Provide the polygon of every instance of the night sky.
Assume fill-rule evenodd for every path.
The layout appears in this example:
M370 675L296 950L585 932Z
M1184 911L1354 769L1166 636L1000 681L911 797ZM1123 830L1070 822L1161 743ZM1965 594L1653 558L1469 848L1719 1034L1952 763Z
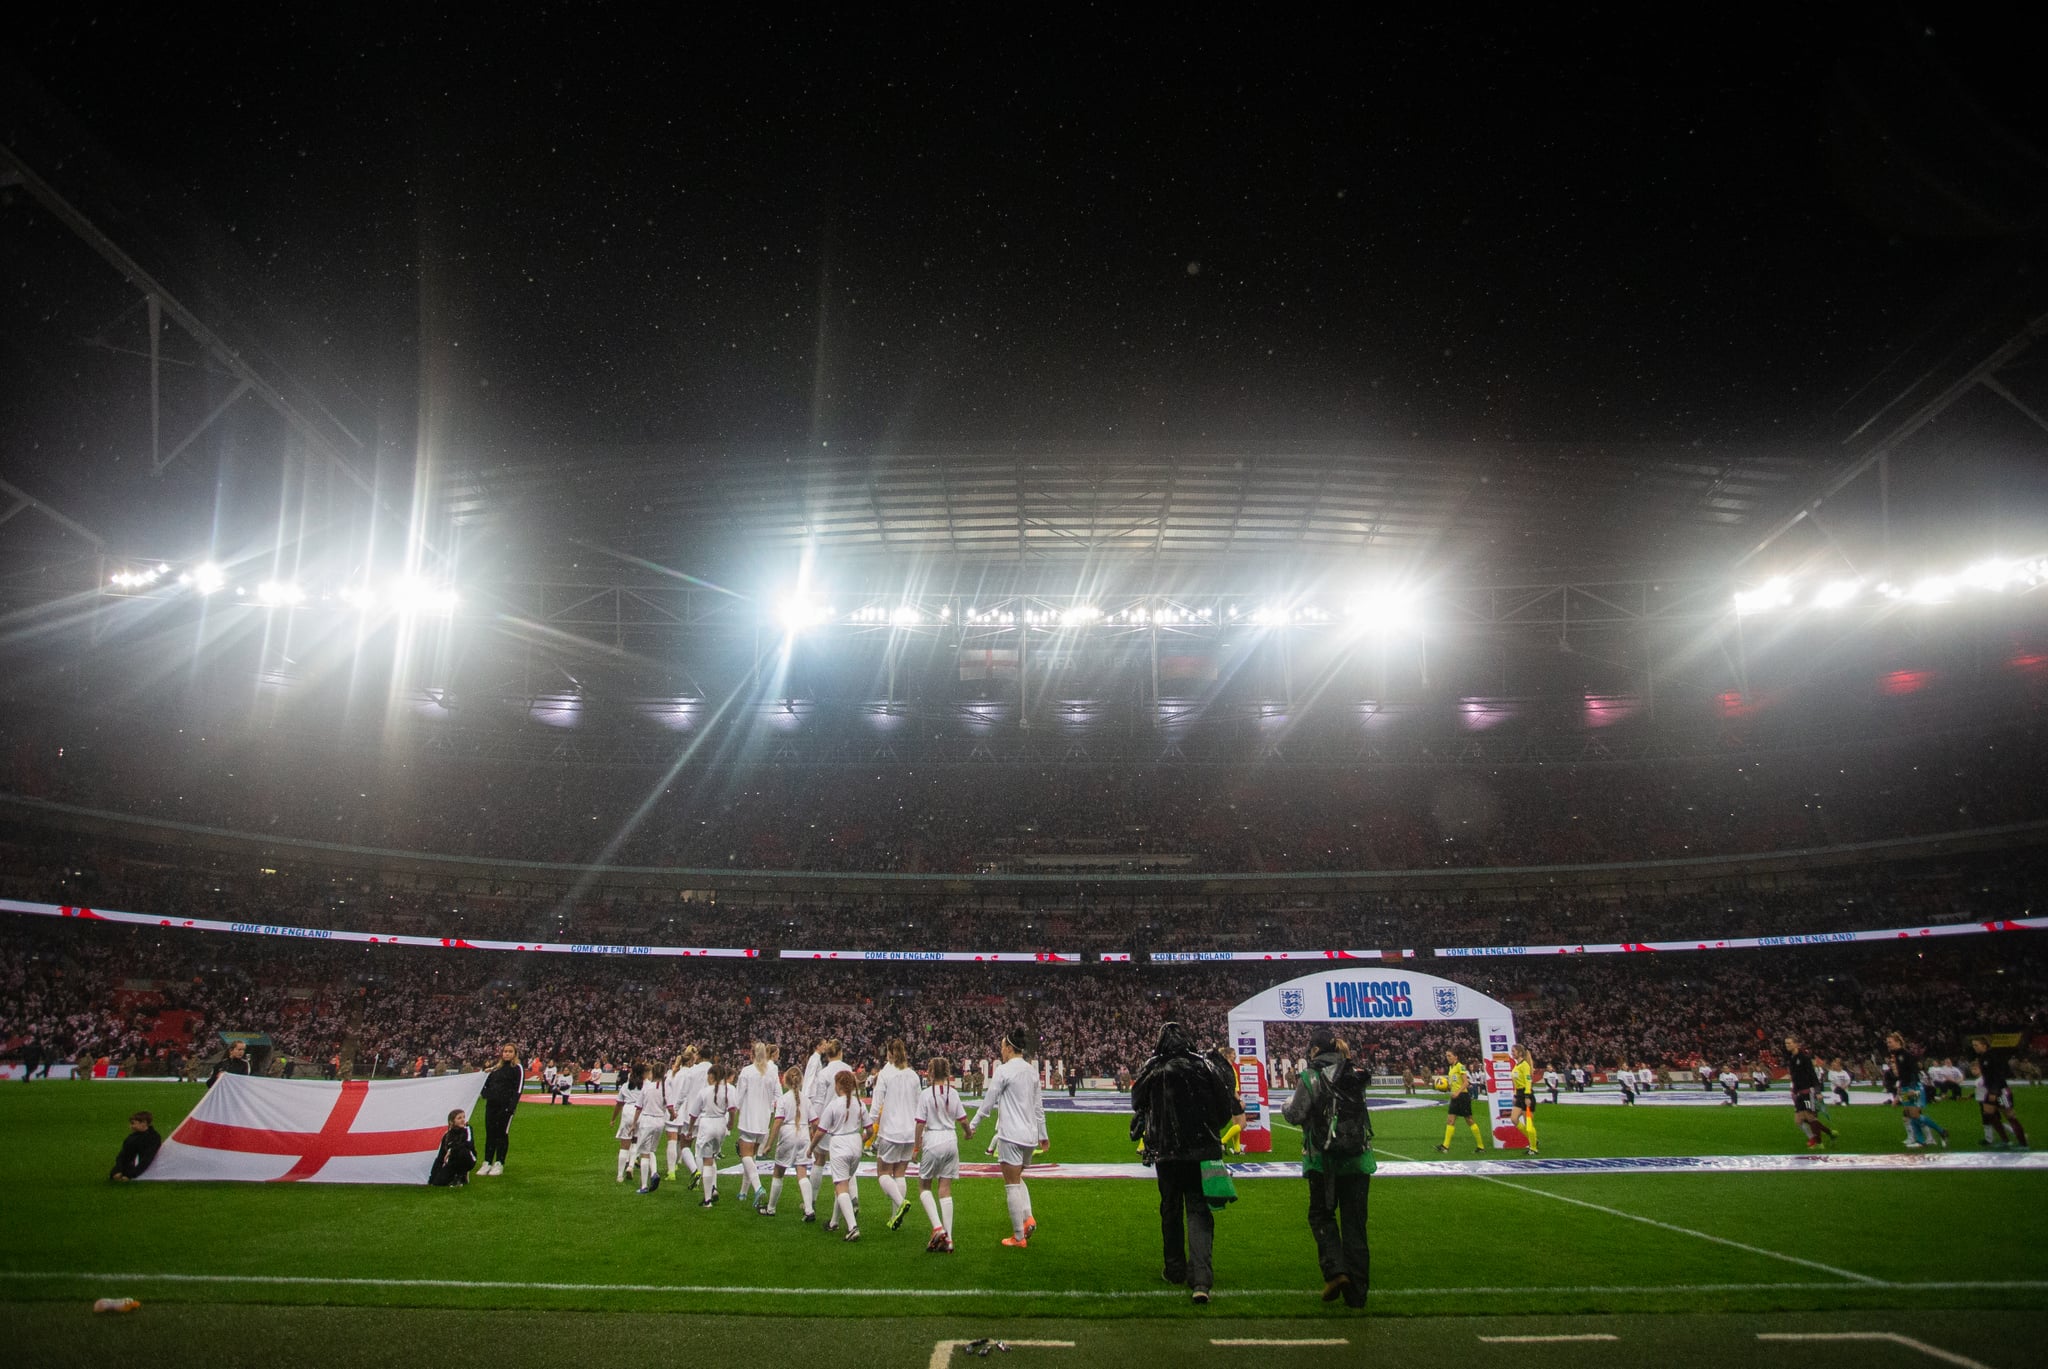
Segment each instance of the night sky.
M15 59L163 215L218 230L239 288L349 414L368 415L392 448L409 448L416 412L450 458L640 444L1364 440L1826 443L1862 419L1884 369L1980 315L2014 258L2036 249L2046 191L2024 121L2032 86L2001 71L1996 26L1929 27L1892 8L1847 26L1727 12L1699 30L1616 19L1566 30L1536 21L1305 27L1091 11L1003 27L934 29L856 16L772 18L747 31L653 24L627 8L417 13L303 7L114 19L76 8L29 19ZM133 443L133 408L103 422L75 414L99 374L66 353L125 299L89 258L74 271L26 270L0 320L11 337L0 379L24 398L9 460L32 471L20 424L74 464ZM8 191L0 229L17 241L36 210Z

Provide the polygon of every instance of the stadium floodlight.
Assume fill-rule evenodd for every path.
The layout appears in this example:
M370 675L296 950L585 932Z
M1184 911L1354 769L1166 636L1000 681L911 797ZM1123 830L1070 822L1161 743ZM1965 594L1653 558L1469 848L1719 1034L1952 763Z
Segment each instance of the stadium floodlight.
M1857 597L1863 586L1861 580L1841 580L1829 583L1816 592L1812 603L1816 608L1831 609L1842 607Z
M1347 615L1354 620L1382 632L1409 632L1420 628L1422 617L1421 595L1414 589L1387 587L1362 593L1347 605Z
M1286 625L1290 618L1289 611L1283 606L1272 604L1264 604L1254 609L1249 617L1254 625L1262 627L1274 627Z
M1915 583L1907 595L1914 602L1925 604L1938 604L1950 601L1953 597L1956 582L1953 577L1936 575L1926 577Z
M1964 584L1974 588L1996 592L2024 583L2028 578L2026 569L2021 563L2002 559L1991 559L1974 564L1957 577Z
M776 618L786 632L795 635L824 623L828 617L827 611L823 605L803 595L789 595L780 600L776 608Z
M203 596L213 594L225 587L227 578L225 572L218 564L208 561L200 564L192 571L192 583L195 590Z
M269 580L259 584L256 591L256 598L259 603L269 607L289 607L301 603L305 596L303 588L291 581Z
M1793 590L1791 580L1779 575L1750 590L1736 592L1733 600L1735 613L1739 616L1749 616L1788 606L1792 602Z
M915 606L908 604L900 604L890 613L890 621L896 628L906 628L919 626L924 622L923 615Z
M402 616L451 616L459 605L459 598L453 588L433 584L417 576L406 576L393 583L387 598L394 610Z
M1062 610L1059 616L1060 625L1068 628L1084 626L1099 621L1103 615L1101 609L1095 605L1083 603L1070 606Z

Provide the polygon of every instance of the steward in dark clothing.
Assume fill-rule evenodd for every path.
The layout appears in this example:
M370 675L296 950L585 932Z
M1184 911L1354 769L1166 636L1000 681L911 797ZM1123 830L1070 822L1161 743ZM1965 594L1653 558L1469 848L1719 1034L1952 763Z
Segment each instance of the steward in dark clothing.
M432 1167L428 1181L432 1186L465 1186L469 1175L476 1165L476 1153L471 1128L465 1124L451 1124L444 1136Z
M126 1181L138 1178L149 1168L162 1144L162 1138L153 1126L153 1121L148 1114L136 1114L130 1121L131 1131L124 1141L108 1177L113 1181Z
M516 1048L507 1045L502 1060L487 1076L481 1095L485 1105L485 1128L484 1169L478 1172L500 1172L509 1148L509 1126L523 1087L523 1071L518 1061Z
M1154 1056L1144 1065L1133 1084L1134 1136L1143 1138L1142 1159L1156 1168L1166 1279L1189 1286L1195 1301L1206 1304L1212 1284L1213 1214L1203 1190L1201 1163L1222 1158L1220 1131L1239 1110L1233 1089L1214 1065L1195 1051L1193 1039L1179 1023L1165 1024Z
M1367 1217L1370 1178L1377 1165L1369 1150L1365 1155L1336 1158L1325 1153L1324 1126L1334 1081L1347 1060L1330 1032L1318 1030L1311 1042L1313 1054L1282 1114L1285 1120L1303 1129L1303 1171L1309 1187L1308 1224L1317 1248L1318 1263L1325 1279L1324 1301L1334 1301L1340 1296L1353 1309L1365 1307L1369 1286L1369 1255Z

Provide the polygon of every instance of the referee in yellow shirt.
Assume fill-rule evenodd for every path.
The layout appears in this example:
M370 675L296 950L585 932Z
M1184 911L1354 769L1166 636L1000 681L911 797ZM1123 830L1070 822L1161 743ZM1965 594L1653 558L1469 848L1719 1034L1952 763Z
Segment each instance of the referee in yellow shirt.
M1530 1155L1539 1154L1537 1130L1534 1120L1534 1093L1533 1066L1527 1046L1519 1043L1513 1049L1514 1064L1511 1073L1513 1089L1513 1124L1528 1138Z
M1473 1115L1473 1104L1470 1077L1456 1049L1446 1051L1448 1063L1447 1082L1450 1097L1443 1143L1436 1147L1438 1153L1447 1153L1458 1122L1462 1118L1471 1131L1477 1155L1485 1152L1484 1137Z

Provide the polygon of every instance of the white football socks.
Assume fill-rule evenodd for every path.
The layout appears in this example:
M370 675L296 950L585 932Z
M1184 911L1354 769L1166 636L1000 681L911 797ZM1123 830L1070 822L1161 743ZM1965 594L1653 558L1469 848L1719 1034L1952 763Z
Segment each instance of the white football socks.
M1025 1236L1025 1223L1029 1210L1028 1196L1022 1183L1005 1185L1005 1197L1013 1228L1013 1236L1021 1241Z
M757 1192L759 1187L758 1171L754 1157L750 1156L742 1156L741 1161L743 1176L743 1192Z
M617 1155L616 1181L622 1182L626 1176L627 1169L631 1161L631 1154L629 1150L621 1149Z
M685 1148L681 1151L683 1161L693 1178L699 1175L701 1166L694 1150Z
M667 1171L672 1174L676 1170L678 1163L679 1144L675 1135L669 1135L666 1141L666 1149Z
M936 1230L945 1228L937 1201L929 1189L925 1189L919 1193L920 1201L932 1227Z
M705 1164L701 1166L700 1174L704 1196L708 1200L715 1200L716 1196L717 1172L715 1165Z
M815 1210L814 1198L816 1193L813 1181L807 1174L801 1174L798 1181L803 1210L808 1215L813 1214Z
M954 1201L952 1196L949 1194L939 1200L941 1222L940 1224L949 1236L953 1233L954 1225Z
M835 1200L835 1211L845 1230L851 1233L856 1227L856 1221L851 1200L849 1194L838 1194Z

